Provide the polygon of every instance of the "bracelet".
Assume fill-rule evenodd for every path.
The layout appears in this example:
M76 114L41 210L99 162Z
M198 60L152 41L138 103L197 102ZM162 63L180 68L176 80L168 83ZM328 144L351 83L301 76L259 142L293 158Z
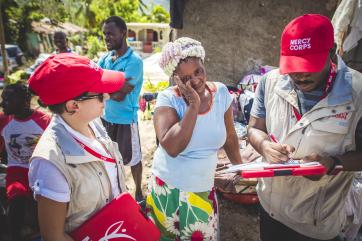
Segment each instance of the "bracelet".
M330 157L333 161L333 165L331 169L329 170L327 174L330 175L335 175L337 174L343 169L342 162L338 157L334 156L330 156Z

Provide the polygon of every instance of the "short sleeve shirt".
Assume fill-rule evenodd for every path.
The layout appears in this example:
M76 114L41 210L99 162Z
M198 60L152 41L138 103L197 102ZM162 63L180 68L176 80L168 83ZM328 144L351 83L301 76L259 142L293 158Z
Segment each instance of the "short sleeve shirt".
M153 166L152 173L167 183L183 191L196 192L210 191L214 183L214 176L217 160L217 152L224 144L226 140L226 129L224 120L224 116L231 104L232 98L224 84L215 82L210 84L213 97L213 101L209 111L206 113L198 115L191 139L185 149L176 157L170 157L160 144L154 155ZM174 109L181 121L187 110L187 105L182 97L175 91L176 87L171 87L159 93L157 98L156 109L160 107L169 107Z
M45 129L48 125L50 121L50 117L46 114L38 110L34 110L32 114L29 118L25 119L18 119L13 116L6 116L1 119L0 128L2 139L8 158L8 166L18 166L28 168L29 166L29 161L32 154L37 143Z
M310 92L304 93L296 89L297 97L298 95L299 108L302 114L303 114L310 110L319 102L321 97L323 94L323 88L320 88ZM265 94L265 83L267 78L266 74L260 81L256 90L255 98L252 106L251 115L258 118L265 118L266 114L264 98ZM356 143L362 146L362 118L358 124L356 130Z
M29 179L29 184L33 191L34 196L39 195L58 202L70 202L71 191L67 181L64 176L55 165L48 161L40 158L34 158L30 164ZM70 134L74 136L92 149L104 156L110 157L108 153L98 141L90 139L73 129L57 115L55 117L67 130ZM111 183L113 197L118 196L120 192L118 185L116 164L104 161L104 165ZM93 131L96 137L102 137L92 121L89 126Z
M106 54L102 56L98 63L101 68L106 69L124 72L126 78L132 78L128 82L135 87L130 93L126 95L125 99L121 101L116 101L111 99L107 100L103 117L106 121L117 124L129 124L138 122L138 117L137 112L139 108L139 97L141 90L143 82L143 62L140 56L137 54L129 47L125 54L117 59L113 60L115 55L115 51L111 51Z

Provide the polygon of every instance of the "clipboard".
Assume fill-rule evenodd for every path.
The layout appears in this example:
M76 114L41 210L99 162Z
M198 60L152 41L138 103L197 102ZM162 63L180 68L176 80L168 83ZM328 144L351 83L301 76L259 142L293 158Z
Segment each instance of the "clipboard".
M261 169L249 170L241 171L241 176L244 178L265 178L269 177L286 176L297 176L318 175L322 175L326 173L326 168L322 165L304 166L300 164L292 164L294 165L289 165L285 167L282 166L278 167L264 167Z
M232 166L225 170L226 173L231 172L240 172L241 178L262 178L282 176L297 176L318 175L322 175L326 173L326 168L318 162L300 163L294 163L272 164L264 162L259 161L255 162L247 163Z

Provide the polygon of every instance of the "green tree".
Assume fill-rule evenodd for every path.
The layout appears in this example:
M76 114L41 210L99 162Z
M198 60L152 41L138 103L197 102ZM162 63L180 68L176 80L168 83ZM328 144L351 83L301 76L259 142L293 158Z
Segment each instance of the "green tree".
M91 7L92 0L62 0L63 3L65 8L68 13L70 18L68 21L79 25L86 28L91 28L95 27L96 23L95 16L96 18L96 14L93 10L92 12L90 5Z
M3 19L5 31L5 38L7 43L18 43L23 50L26 50L26 34L32 31L31 23L35 20L39 20L44 17L51 13L52 13L52 19L60 21L64 20L66 16L63 5L61 4L60 0L43 0L39 1L35 0L3 0L2 3Z
M170 20L170 16L168 12L160 5L157 5L153 7L151 14L148 15L147 18L150 22L163 23L168 23Z
M101 44L99 40L96 36L89 36L87 40L87 46L88 50L87 55L90 59L98 58L97 54L98 54L99 51L105 51L105 49L104 45Z
M102 36L101 29L102 22L110 16L114 15L121 16L127 22L169 22L169 14L162 6L154 6L150 14L146 14L147 7L143 0L54 0L0 0L2 3L2 13L5 32L6 43L18 43L23 50L26 50L26 35L32 31L31 25L32 21L38 21L43 18L46 17L56 21L63 22L68 21L88 29L88 33L81 37L81 41L93 35L98 37Z
M126 22L131 22L139 20L140 15L138 14L139 2L136 0L122 0L118 1L110 0L93 0L90 6L91 10L96 13L96 19L97 23L101 24L107 17L114 15L120 16L125 19Z

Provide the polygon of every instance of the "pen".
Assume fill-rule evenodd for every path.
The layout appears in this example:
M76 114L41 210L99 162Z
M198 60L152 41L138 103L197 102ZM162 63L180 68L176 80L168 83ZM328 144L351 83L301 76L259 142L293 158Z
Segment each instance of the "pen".
M271 140L275 143L281 144L274 135L270 133L268 136L269 136ZM292 159L288 154L288 158L289 158L287 162L288 163L299 163L299 161Z
M270 139L275 143L281 144L279 142L273 134L269 134Z

